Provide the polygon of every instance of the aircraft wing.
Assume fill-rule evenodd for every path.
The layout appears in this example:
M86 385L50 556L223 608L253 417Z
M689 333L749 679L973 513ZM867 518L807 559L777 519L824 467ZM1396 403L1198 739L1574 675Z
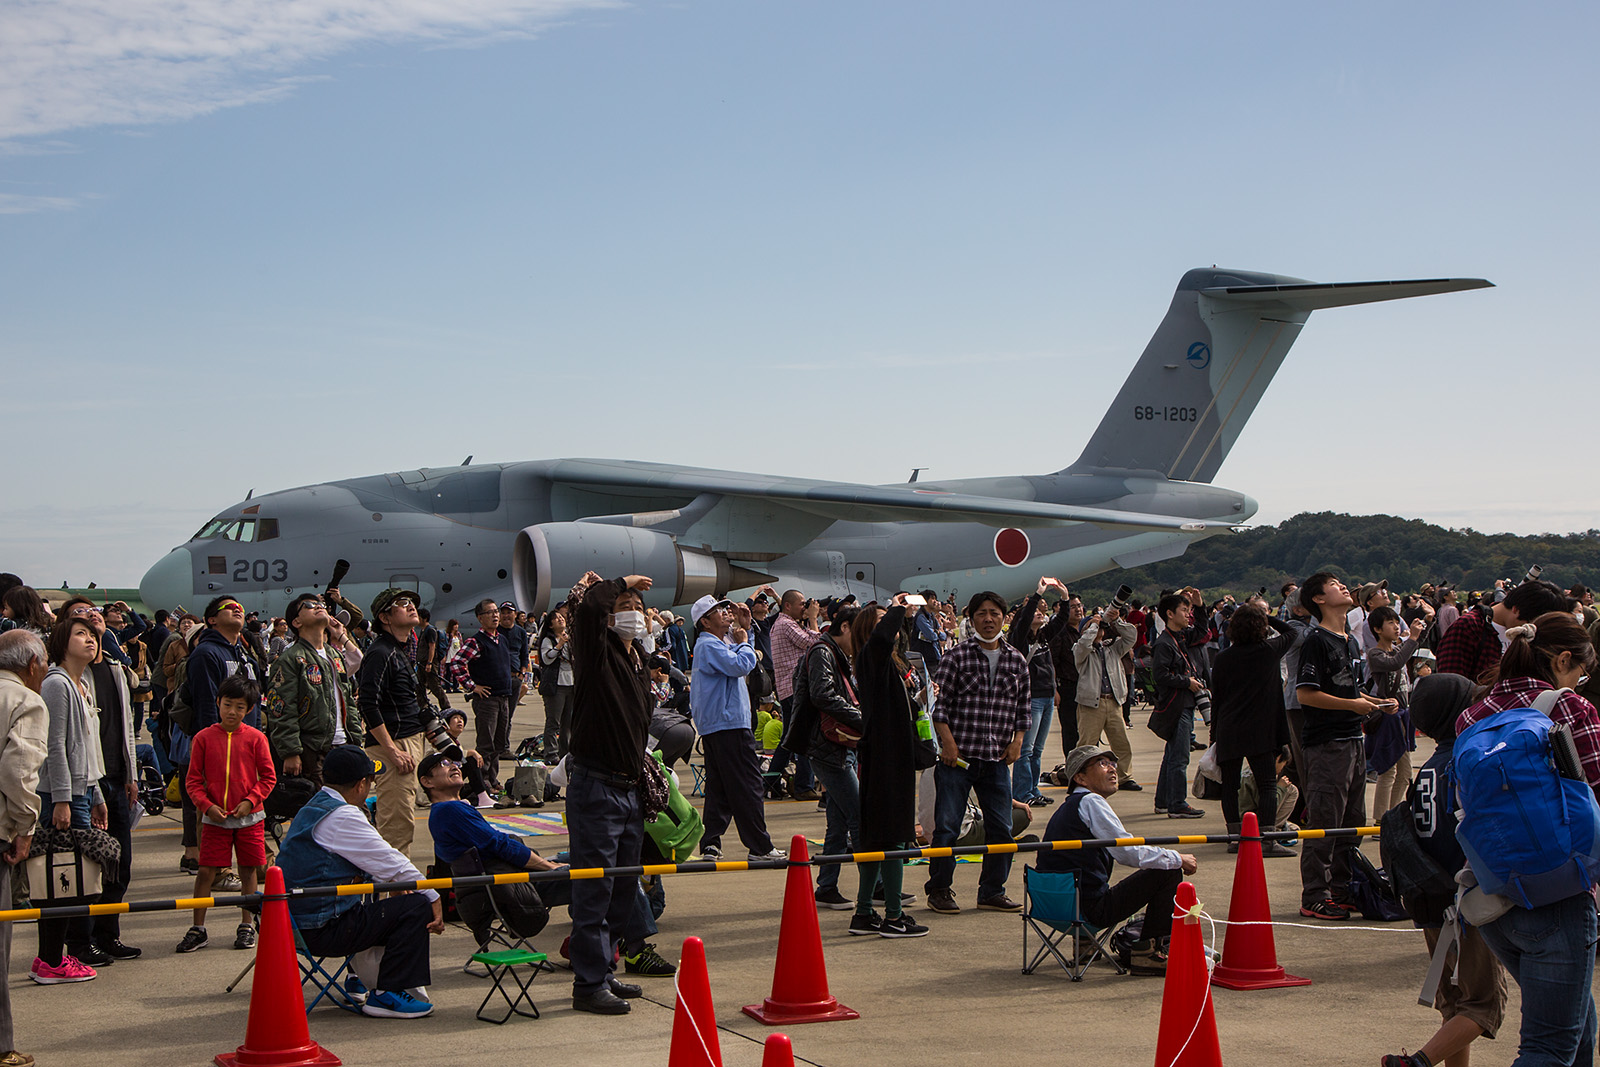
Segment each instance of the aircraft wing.
M879 522L908 521L939 522L973 522L993 526L1060 526L1089 523L1126 529L1197 532L1208 525L1191 518L1041 502L1033 500L945 492L911 485L876 486L612 460L574 459L555 462L549 474L551 481L579 488L603 489L646 497L714 494L718 496L766 501L832 521Z

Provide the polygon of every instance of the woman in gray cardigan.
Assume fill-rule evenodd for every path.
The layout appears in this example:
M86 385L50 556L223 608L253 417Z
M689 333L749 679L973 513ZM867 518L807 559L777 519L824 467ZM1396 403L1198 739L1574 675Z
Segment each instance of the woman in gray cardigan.
M98 783L102 773L97 716L82 676L98 653L98 639L89 620L74 616L57 624L51 633L47 648L52 667L41 685L40 694L47 706L49 723L46 761L41 771L39 788L43 817L58 829L98 827L104 830L108 814ZM30 978L42 985L82 982L97 977L93 968L64 953L65 942L89 943L92 919L42 919L38 921L39 953L32 966Z

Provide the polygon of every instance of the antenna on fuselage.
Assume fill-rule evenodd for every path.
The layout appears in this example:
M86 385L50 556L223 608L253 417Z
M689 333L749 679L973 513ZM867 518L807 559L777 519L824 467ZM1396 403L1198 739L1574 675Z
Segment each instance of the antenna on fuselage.
M908 484L917 482L918 480L919 473L928 469L927 467L918 467L913 469L910 477L908 480Z
M462 461L461 466L466 466L471 464L473 457L474 456L470 454Z
M247 492L246 501L250 500L253 496L253 487Z

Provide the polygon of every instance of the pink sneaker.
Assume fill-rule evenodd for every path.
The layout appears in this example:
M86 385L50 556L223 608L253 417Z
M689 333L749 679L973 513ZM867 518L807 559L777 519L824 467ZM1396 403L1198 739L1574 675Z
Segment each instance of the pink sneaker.
M30 976L35 983L43 985L73 983L89 981L97 977L97 971L69 955L63 955L61 965L54 967L49 966L40 958L35 958L31 967Z

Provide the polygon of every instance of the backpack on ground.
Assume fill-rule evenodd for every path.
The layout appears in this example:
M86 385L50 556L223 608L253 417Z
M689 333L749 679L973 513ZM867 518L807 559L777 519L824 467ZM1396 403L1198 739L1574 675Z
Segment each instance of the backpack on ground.
M1451 766L1462 813L1456 836L1484 893L1504 895L1519 907L1532 908L1563 900L1591 889L1600 873L1600 805L1572 757L1570 729L1552 723L1548 713L1564 690L1542 692L1534 707L1503 710L1478 721L1458 736Z
M1387 873L1381 868L1374 867L1371 862L1360 849L1351 850L1351 869L1350 888L1351 898L1367 920L1391 922L1409 918L1409 914L1401 902Z

